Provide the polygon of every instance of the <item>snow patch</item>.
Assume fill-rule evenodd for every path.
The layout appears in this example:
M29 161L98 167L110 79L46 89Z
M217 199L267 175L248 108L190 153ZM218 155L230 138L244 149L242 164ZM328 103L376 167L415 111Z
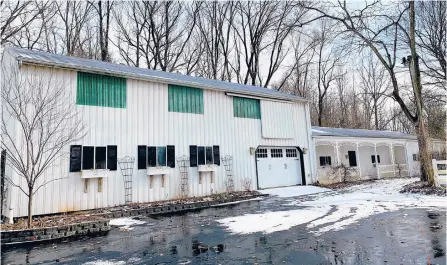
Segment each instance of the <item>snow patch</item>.
M145 221L137 220L130 218L117 218L115 219L111 219L109 223L110 225L115 226L123 226L127 228L133 225L140 225L146 223Z
M338 191L314 194L308 197L304 202L302 198L288 200L287 206L299 206L303 209L294 209L286 211L268 212L257 214L250 214L222 219L217 221L233 233L240 234L246 234L258 232L269 233L285 230L298 225L305 224L312 234L319 235L326 232L341 230L361 220L377 214L394 211L406 208L428 208L434 210L445 210L447 203L445 197L411 194L401 194L399 192L403 186L419 179L414 178L412 179L401 179L383 180L351 187ZM287 192L278 192L278 196L287 194Z
M331 189L323 188L324 187L308 186L289 186L291 187L274 188L261 190L257 191L263 194L268 194L284 198L289 197L293 197L306 195L324 192L331 191Z
M319 207L321 208L284 211L268 212L261 214L249 214L241 216L225 218L217 221L227 227L232 233L241 234L248 234L258 232L270 233L278 231L286 230L294 226L307 223L326 214L330 209L330 207Z

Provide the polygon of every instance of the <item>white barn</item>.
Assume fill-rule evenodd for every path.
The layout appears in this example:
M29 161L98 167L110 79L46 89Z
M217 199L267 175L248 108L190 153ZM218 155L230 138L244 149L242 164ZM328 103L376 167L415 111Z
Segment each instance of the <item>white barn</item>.
M223 157L232 156L232 175L235 190L243 190L243 183L251 183L251 188L258 189L280 186L312 184L315 180L313 147L308 101L299 97L264 88L145 69L18 48L5 48L2 62L6 69L18 68L24 76L34 73L52 76L56 83L62 83L81 112L83 122L87 129L87 134L81 141L72 143L63 151L68 155L56 161L55 165L46 171L40 182L61 176L66 178L48 183L34 195L33 214L38 215L91 209L126 204L124 182L118 161L127 156L135 158L131 187L128 202L147 202L179 198L181 194L181 186L186 183L177 160L184 156L189 157L190 161L185 168L188 173L186 181L188 196L202 196L226 191L227 172L222 162ZM2 214L10 219L27 215L27 197L16 187L10 185L5 209ZM13 182L25 188L27 182L6 163L5 173ZM20 146L22 134L18 123L12 120L8 128L15 136L16 144ZM8 115L3 104L2 115Z
M338 171L333 169L342 164L349 168L348 177L352 180L383 178L398 176L415 176L419 174L420 168L418 156L419 151L418 146L417 137L414 135L391 131L384 131L357 129L352 129L319 127L313 126L312 131L313 139L315 147L315 166L319 183L330 183L339 182L343 175ZM439 152L445 150L445 142L438 140L431 140L432 151Z

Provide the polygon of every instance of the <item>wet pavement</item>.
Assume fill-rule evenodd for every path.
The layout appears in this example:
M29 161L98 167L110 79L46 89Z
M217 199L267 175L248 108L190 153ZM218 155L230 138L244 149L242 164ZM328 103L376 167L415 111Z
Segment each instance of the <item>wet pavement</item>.
M360 264L446 264L446 217L445 210L439 211L424 209L406 209L374 215L349 226L342 231L330 231L317 236L309 232L305 224L292 227L287 230L264 234L260 232L246 235L232 234L215 221L226 217L242 215L246 213L258 213L288 209L283 203L283 198L269 197L261 201L252 201L175 215L141 219L147 223L133 227L131 231L123 232L116 228L104 236L80 238L63 242L8 248L2 248L1 264L187 264Z

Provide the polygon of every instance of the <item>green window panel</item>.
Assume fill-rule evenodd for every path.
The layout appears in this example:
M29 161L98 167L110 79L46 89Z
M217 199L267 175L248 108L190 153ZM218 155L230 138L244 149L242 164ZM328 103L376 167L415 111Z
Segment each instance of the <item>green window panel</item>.
M168 112L177 112L188 113L203 114L204 112L203 93L203 89L182 86L172 85L168 85Z
M96 106L118 108L126 108L126 80L125 78L81 72L77 72L77 97L76 102L80 105Z
M260 100L258 99L245 98L237 97L233 97L233 103L234 117L244 118L261 119L260 104Z

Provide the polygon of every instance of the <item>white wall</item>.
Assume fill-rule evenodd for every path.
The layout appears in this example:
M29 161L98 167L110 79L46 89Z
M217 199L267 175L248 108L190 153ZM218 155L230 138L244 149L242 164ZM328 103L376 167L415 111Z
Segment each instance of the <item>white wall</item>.
M118 159L128 155L137 158L137 145L163 146L175 145L176 157L185 155L189 156L189 145L209 146L220 145L220 156L233 155L234 184L237 190L241 190L241 180L248 177L252 180L253 188L257 187L255 159L249 152L250 148L262 145L271 146L297 146L311 150L310 125L305 112L307 108L304 103L293 103L293 121L294 139L264 139L261 134L261 120L240 118L233 117L233 99L221 92L204 89L204 115L168 112L168 90L166 84L127 79L127 107L123 109L91 106L78 106L82 111L83 119L87 128L87 136L81 141L74 143L89 146L118 145ZM42 214L89 209L124 204L124 196L123 179L120 171L109 172L108 178L104 178L102 192L97 192L97 179L89 180L88 192L84 194L84 183L79 173L68 173L69 161L68 156L58 160L44 175L41 181L46 181L58 176L68 176L64 179L52 182L37 192L34 199L34 214ZM161 177L154 177L153 189L149 189L149 178L146 174L146 170L137 170L136 160L134 167L132 202L145 202L177 198L179 194L180 174L178 167L171 169L170 175L165 180L165 188L161 187ZM189 168L189 196L198 196L225 191L224 180L226 176L223 164L216 171L215 183L210 183L210 177L203 178L203 183L199 184L197 168ZM76 71L58 70L57 78L66 84L67 92L71 93L74 101L76 96ZM25 216L27 212L27 198L19 193L11 203L15 216ZM304 154L304 161L307 183L311 183L312 177L310 157L311 153ZM22 186L26 183L16 175L16 179ZM46 68L39 69L47 72ZM68 153L69 147L64 150ZM281 115L276 116L281 120Z

